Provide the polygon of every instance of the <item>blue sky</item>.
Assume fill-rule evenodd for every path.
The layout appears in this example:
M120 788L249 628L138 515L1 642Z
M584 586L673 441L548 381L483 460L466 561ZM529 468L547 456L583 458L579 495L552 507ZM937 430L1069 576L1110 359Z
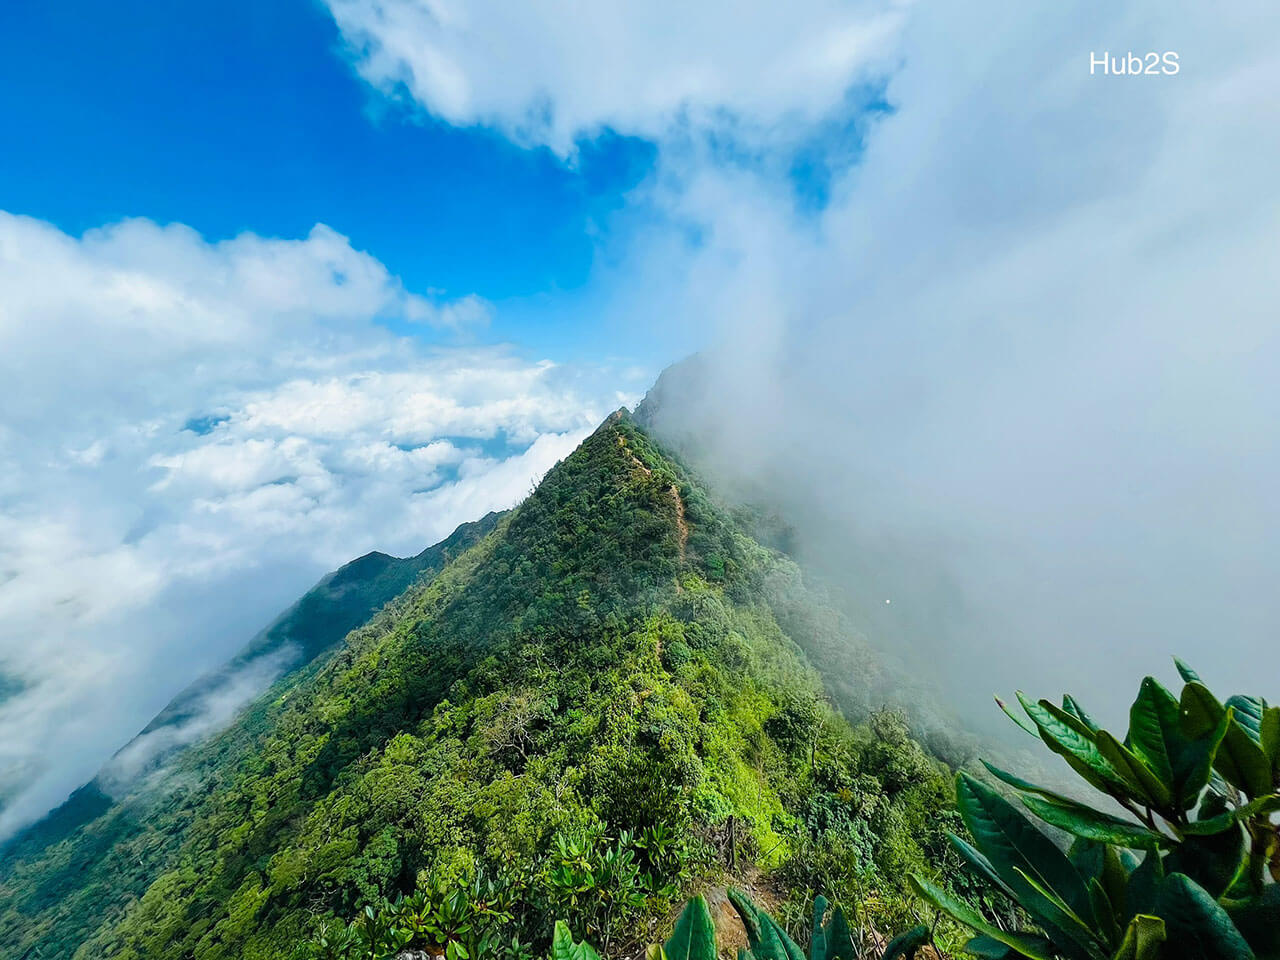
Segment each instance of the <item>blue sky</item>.
M296 237L321 221L346 236L357 249L371 251L412 290L477 295L512 308L496 311L488 339L509 340L568 359L602 348L589 317L561 308L553 317L521 307L523 300L550 292L572 295L587 283L598 246L625 194L652 171L657 150L650 141L605 133L587 138L571 163L542 147L523 147L484 127L460 128L432 118L419 107L391 101L370 89L354 72L334 20L322 6L309 0L235 0L214 4L122 0L116 3L19 1L0 16L0 208L49 221L73 235L128 216L188 224L213 241L248 231L267 236ZM651 364L664 359L635 345Z

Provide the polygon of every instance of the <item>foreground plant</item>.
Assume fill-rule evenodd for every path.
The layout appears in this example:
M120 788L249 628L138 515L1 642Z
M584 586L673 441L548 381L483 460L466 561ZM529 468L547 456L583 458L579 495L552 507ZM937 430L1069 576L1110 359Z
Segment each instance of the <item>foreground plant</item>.
M808 957L775 919L755 904L741 890L729 889L728 899L741 918L748 940L748 947L739 951L738 960L857 960L852 933L843 911L837 906L828 911L828 900L820 895L814 900L812 935ZM664 944L649 946L646 960L716 960L717 952L714 922L704 897L698 896L690 900L682 912L670 937ZM928 928L920 926L902 935L889 944L880 960L911 960L918 948L929 940Z
M1129 730L1122 740L1103 729L1069 695L1058 705L1017 695L1026 718L996 700L1016 723L1062 757L1085 783L1119 807L1114 815L984 763L993 776L1013 788L1022 806L1036 819L1075 838L1068 852L998 791L967 773L957 775L957 804L973 843L951 834L951 843L978 878L1019 906L1036 926L1033 930L1007 931L920 876L910 878L919 894L979 934L965 948L979 957L1043 960L1263 960L1280 957L1280 834L1272 816L1280 807L1280 709L1257 697L1236 695L1221 703L1181 661L1176 664L1185 684L1178 698L1151 677L1146 678L1130 711Z

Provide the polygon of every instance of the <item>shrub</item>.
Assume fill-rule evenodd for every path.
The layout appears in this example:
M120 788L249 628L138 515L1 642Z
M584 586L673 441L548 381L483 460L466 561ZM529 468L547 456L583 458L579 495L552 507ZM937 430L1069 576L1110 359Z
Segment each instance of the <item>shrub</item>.
M1013 720L1059 755L1090 788L1110 799L1126 816L1115 815L1028 781L988 763L990 775L1012 788L1021 805L1039 821L1075 839L1067 853L1036 823L991 786L964 772L957 776L957 803L973 843L954 835L949 838L970 869L985 885L1018 905L1034 927L1014 932L987 921L980 913L918 875L912 884L923 897L979 933L965 949L981 957L1083 960L1245 960L1280 957L1280 832L1271 817L1280 807L1280 709L1257 697L1236 695L1221 703L1189 668L1177 662L1185 684L1178 698L1150 676L1142 682L1123 741L1100 727L1070 695L1059 705L1018 695L1025 717L1000 704Z

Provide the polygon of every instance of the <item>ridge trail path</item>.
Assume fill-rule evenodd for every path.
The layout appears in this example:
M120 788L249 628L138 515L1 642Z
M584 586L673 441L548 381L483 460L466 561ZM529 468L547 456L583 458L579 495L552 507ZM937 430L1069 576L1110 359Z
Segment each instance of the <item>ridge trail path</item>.
M681 562L685 562L689 533L688 524L685 515L685 507L677 485L673 482L669 488L675 510L675 521ZM651 469L640 460L620 433L617 437L618 446L625 451L633 464L648 477L652 477L653 473Z

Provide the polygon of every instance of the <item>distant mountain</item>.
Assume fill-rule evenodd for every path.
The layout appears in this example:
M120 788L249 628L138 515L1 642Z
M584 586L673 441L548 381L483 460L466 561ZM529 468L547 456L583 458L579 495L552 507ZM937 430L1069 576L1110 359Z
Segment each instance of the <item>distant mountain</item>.
M417 889L432 907L441 939L493 924L471 960L514 960L546 950L553 919L563 917L610 953L629 955L668 921L674 901L691 890L730 880L761 885L773 901L807 904L816 883L835 899L864 900L867 922L892 927L911 914L904 874L942 855L949 782L895 715L871 713L880 670L864 643L806 584L794 562L750 533L770 526L748 510L723 502L626 412L620 410L544 478L529 498L431 576L421 576L334 651L283 677L221 733L166 760L164 778L142 777L133 798L5 871L0 890L0 957L91 960L288 960L326 921ZM207 688L180 699L155 730L190 723ZM281 635L246 654L249 663L298 641ZM825 684L807 656L841 666Z
M259 728L251 716L217 739L215 755L176 759L179 753L230 724L236 712L274 683L285 688L307 672L308 668L415 582L426 582L491 531L503 514L491 513L480 520L460 525L448 538L407 559L376 552L367 554L328 574L227 663L181 692L88 784L74 792L61 806L8 841L0 852L0 898L6 909L0 917L0 957L7 957L12 944L41 942L35 934L56 924L58 937L73 941L78 929L89 929L127 898L143 892L125 882L132 874L112 869L113 859L142 828L155 804L172 798L164 783L151 783L158 769L175 763L186 775L246 750ZM111 894L82 914L61 909L69 892L93 883L96 876L115 880ZM139 862L157 862L181 840L181 828L160 836L135 859Z
M173 699L108 766L107 777L126 773L130 779L165 762L173 749L199 737L212 713L214 721L229 719L210 704L227 703L237 709L283 673L304 667L339 643L347 633L367 622L374 613L424 575L434 575L456 556L479 541L496 525L501 513L490 513L480 520L460 525L448 538L409 558L397 558L375 551L351 561L325 577L219 670L197 681Z

